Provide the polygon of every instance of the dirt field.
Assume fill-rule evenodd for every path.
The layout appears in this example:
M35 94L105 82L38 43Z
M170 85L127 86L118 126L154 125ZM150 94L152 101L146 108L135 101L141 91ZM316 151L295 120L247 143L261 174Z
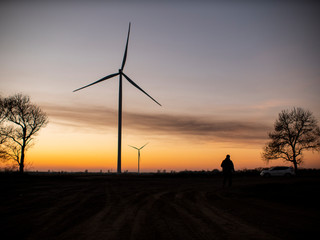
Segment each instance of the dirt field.
M239 176L234 178L234 185L230 188L222 188L221 183L222 179L218 176L198 176L126 175L120 176L116 175L86 176L79 175L63 176L26 176L22 177L2 174L0 188L1 193L0 202L0 233L1 239L131 239L167 239L275 239L311 239L318 235L318 228L320 221L319 201L320 177L310 177L304 176L292 178L276 178L264 179L257 176Z

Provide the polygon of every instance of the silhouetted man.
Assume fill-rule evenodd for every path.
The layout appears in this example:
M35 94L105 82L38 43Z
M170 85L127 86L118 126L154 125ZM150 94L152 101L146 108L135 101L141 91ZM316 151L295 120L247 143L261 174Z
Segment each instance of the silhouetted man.
M223 173L223 185L224 187L227 181L228 181L228 186L231 186L232 184L232 175L234 171L234 167L233 163L230 158L230 155L227 155L225 159L225 160L222 161L221 165Z

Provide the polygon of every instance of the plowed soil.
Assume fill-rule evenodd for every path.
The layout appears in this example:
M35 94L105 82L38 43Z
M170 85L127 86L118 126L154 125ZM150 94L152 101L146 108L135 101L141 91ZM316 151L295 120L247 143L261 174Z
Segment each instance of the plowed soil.
M175 239L280 239L312 239L318 235L318 228L320 221L320 213L319 209L320 199L320 177L271 178L264 179L257 176L241 177L235 177L233 187L223 188L221 176L183 176L155 175L97 175L93 176L85 175L63 175L59 176L43 175L32 175L22 176L2 175L0 186L0 239L127 239L149 239Z

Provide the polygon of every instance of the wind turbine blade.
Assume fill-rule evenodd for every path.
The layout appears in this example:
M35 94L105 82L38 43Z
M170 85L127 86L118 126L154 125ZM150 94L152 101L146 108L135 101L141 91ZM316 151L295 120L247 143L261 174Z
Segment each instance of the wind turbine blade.
M115 74L111 74L96 81L90 84L83 87L77 89L72 92L75 92L85 88L93 85L108 79L116 76L120 74L118 73L113 73Z
M140 150L145 147L148 143L147 143L141 147Z
M121 70L123 70L126 62L127 54L128 46L130 31L131 26L131 22L129 22L129 25L127 38L125 50L123 59L122 63Z
M147 93L142 89L132 80L126 75L123 73L122 74L130 83L141 91L149 97L155 102L159 105L162 106L162 105L153 98Z
M133 146L129 145L127 145L137 150L139 150L139 149Z

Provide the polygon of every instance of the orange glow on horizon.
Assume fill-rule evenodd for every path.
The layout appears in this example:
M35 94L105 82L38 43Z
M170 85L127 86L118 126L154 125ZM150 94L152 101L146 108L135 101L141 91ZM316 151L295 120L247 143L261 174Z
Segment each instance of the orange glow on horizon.
M99 134L68 132L61 135L61 129L54 127L43 130L37 141L35 146L28 151L26 160L30 162L32 166L30 170L49 171L47 170L66 171L83 171L87 170L91 171L116 172L117 158L117 153L116 134ZM261 160L261 156L262 146L257 145L247 146L238 146L234 143L223 144L211 143L200 143L184 139L167 141L163 139L153 139L146 147L141 150L141 159L140 166L142 172L155 172L158 170L175 171L192 170L207 170L220 169L221 161L225 158L226 154L230 154L235 166L236 170L247 168L248 169L278 165L290 165L279 160L270 162L268 165ZM137 151L129 147L128 144L135 145L144 145L147 141L142 141L137 137L124 135L123 139L122 152L122 171L137 172ZM320 168L319 154L313 154L307 151L305 155L306 162L302 167Z
M236 169L248 169L278 165L291 165L282 161L272 161L268 164L261 159L261 154L264 144L268 141L267 134L269 124L271 129L272 124L263 122L260 117L255 120L242 119L235 121L219 119L215 117L208 117L204 116L191 117L187 114L179 115L157 115L126 113L123 125L122 148L122 171L137 172L137 151L127 145L140 146L149 143L141 152L141 171L152 172L159 170L173 171L190 170L205 170L220 169L221 162L227 154L231 155ZM58 105L53 107L51 113L57 111L56 118L52 117L53 123L41 130L35 141L35 146L28 151L26 161L30 162L33 170L83 171L87 169L93 171L109 171L116 172L117 160L117 126L114 121L116 110L82 107L75 112L73 105L62 107ZM320 168L319 153L305 152L305 160L304 168ZM113 117L103 117L107 115Z

